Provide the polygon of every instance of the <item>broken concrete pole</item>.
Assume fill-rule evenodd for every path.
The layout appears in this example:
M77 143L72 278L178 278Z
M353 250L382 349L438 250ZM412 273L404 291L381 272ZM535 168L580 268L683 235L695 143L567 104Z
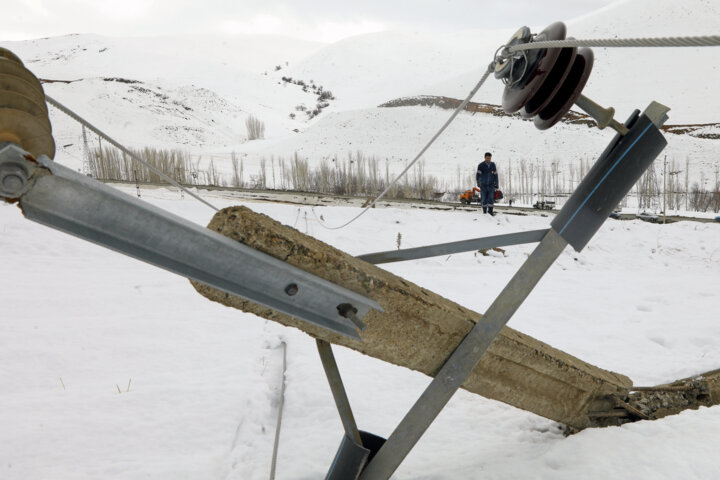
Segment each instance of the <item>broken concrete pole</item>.
M230 207L218 212L211 221L208 228L325 279L377 301L384 309L383 313L372 311L362 319L368 328L360 333L362 342L350 339L207 286L193 282L198 292L212 300L302 330L312 336L335 344L342 345L370 356L433 376L475 323L483 320L481 315L386 271L244 207ZM509 404L576 428L585 428L594 422L586 413L613 409L608 397L611 393L625 398L633 382L625 376L598 368L510 328L505 327L462 387L468 391Z
M697 409L703 406L709 407L720 404L720 370L714 370L666 384L650 387L635 387L628 397L628 404L639 411L646 417L653 420L676 414L689 409Z

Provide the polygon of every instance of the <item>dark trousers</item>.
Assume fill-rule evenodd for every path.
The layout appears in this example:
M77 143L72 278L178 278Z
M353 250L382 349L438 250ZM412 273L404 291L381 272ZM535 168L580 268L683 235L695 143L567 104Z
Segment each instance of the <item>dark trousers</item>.
M484 211L490 210L488 211L493 212L494 198L495 188L491 185L480 185L481 193L481 202L483 210Z

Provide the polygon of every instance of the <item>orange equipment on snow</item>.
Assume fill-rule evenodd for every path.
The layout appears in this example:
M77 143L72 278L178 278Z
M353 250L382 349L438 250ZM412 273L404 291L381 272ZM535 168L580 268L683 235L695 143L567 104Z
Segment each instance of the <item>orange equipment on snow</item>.
M460 198L461 203L468 204L468 205L474 202L480 202L480 194L481 190L474 186L472 190L468 190L462 193L459 198Z
M461 194L459 198L461 202L468 205L474 202L480 202L481 200L480 194L481 190L474 186L472 190L467 190ZM494 200L497 201L501 200L505 197L500 189L496 189L494 195Z

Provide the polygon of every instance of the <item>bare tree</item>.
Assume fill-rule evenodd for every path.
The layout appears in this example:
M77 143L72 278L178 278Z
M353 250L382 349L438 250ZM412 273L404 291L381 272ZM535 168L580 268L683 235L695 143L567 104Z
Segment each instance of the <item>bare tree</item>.
M253 116L251 114L246 120L247 135L249 140L263 139L265 132L265 127L264 122Z

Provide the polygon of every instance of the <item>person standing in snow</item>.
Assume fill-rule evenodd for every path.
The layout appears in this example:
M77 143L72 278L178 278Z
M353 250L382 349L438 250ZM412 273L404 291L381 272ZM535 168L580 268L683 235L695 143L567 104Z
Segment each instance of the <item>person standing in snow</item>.
M491 160L493 155L489 152L486 152L484 156L484 161L478 165L476 176L477 185L481 190L481 202L483 210L483 213L488 213L491 215L496 215L493 211L495 190L499 187L497 171L495 164Z

